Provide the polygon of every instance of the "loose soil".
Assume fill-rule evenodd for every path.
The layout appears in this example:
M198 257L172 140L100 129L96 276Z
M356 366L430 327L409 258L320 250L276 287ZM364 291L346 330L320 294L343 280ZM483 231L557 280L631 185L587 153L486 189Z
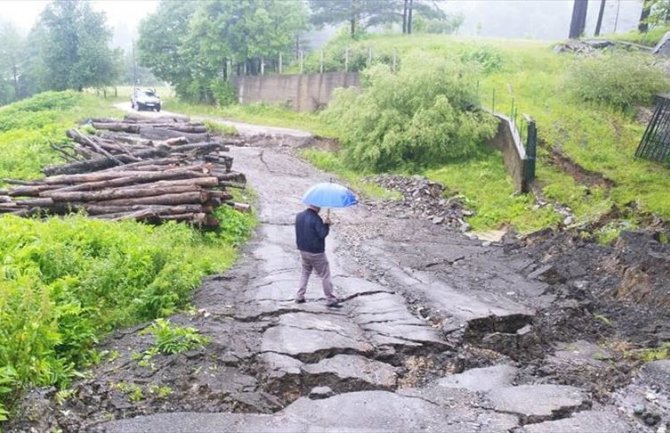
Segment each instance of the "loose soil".
M550 161L556 166L571 176L572 176L575 181L589 187L599 187L607 189L614 187L617 184L612 180L607 178L603 174L585 169L572 160L556 147L552 147L549 152Z

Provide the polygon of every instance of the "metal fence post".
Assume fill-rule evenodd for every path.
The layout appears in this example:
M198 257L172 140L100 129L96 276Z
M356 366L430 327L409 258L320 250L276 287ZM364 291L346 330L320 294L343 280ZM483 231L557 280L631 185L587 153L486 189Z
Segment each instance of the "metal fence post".
M279 53L278 65L279 73L280 74L282 74L283 67L282 60L282 53Z
M304 70L304 51L302 50L299 51L300 65L300 73L303 74Z
M323 73L324 65L324 53L323 48L320 52L320 71L321 75Z
M537 133L536 121L530 117L526 119L528 124L527 129L526 154L527 160L527 170L525 174L525 179L527 183L531 182L535 179L536 161Z
M492 103L491 110L494 114L495 112L495 87L492 91Z
M263 76L265 71L265 64L264 59L265 58L261 57L260 66L260 72L261 76Z
M345 72L348 72L349 56L349 48L348 46L345 50Z

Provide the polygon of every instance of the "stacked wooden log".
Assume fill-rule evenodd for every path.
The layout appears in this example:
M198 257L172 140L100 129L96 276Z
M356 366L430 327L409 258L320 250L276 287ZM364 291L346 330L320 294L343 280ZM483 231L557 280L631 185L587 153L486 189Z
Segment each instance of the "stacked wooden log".
M72 128L66 135L73 141L67 144L51 146L68 162L61 165L47 166L43 170L46 177L39 180L24 181L5 179L6 183L15 186L0 192L0 212L24 216L47 214L56 215L82 211L92 217L115 220L130 219L156 223L172 220L188 222L210 227L219 225L212 213L217 206L227 204L239 210L248 210L248 205L233 202L227 187L242 187L246 184L244 174L232 171L232 158L226 154L229 144L240 144L236 138L212 137L202 123L189 122L188 118L178 117L143 118L130 115L121 121L113 119L93 119L90 123L96 132L93 136Z

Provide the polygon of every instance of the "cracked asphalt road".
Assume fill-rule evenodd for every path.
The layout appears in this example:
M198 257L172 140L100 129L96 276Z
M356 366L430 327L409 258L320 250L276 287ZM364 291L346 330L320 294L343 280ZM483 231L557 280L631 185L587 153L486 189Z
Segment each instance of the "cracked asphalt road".
M206 347L183 354L155 356L151 365L139 365L132 354L148 349L151 343L135 329L115 335L105 345L120 356L95 368L91 378L74 385L74 396L60 407L37 410L31 421L18 422L12 432L57 428L65 432L149 433L178 432L402 432L415 431L467 433L620 432L648 432L614 404L594 401L589 390L548 380L528 369L528 359L559 358L577 368L589 360L579 354L591 352L585 341L579 349L547 346L533 323L539 311L548 308L555 299L545 282L524 277L539 266L524 258L505 254L501 245L487 245L422 220L394 217L363 204L333 213L334 225L326 244L337 294L344 300L342 310L327 310L318 278L311 278L305 305L292 302L300 275L299 257L294 245L293 218L302 207L300 197L312 184L333 178L296 157L290 144L304 146L305 134L265 130L254 146L231 149L235 169L244 173L258 194L258 214L261 224L236 265L227 274L208 278L194 296L194 305L207 314L174 316L171 321L196 327L212 341ZM142 398L131 401L117 384L130 383L142 390ZM173 390L169 396L155 396L151 386L163 386ZM670 365L660 364L653 375L668 375Z
M526 265L504 260L495 247L486 248L456 233L437 232L433 225L371 213L364 205L334 212L334 225L326 245L338 295L347 301L339 312L326 309L318 278L311 279L306 304L298 305L291 302L299 279L299 259L294 247L293 216L302 209L300 197L312 184L332 178L292 155L270 146L231 149L237 169L244 172L259 195L258 217L262 223L242 259L225 281L208 281L196 295L196 306L210 310L212 321L223 320L220 311L224 309L234 321L263 326L242 334L257 379L254 392L260 389L273 395L282 409L274 413L158 413L99 424L98 430L109 432L207 432L221 431L308 432L436 431L469 432L554 431L552 425L579 412L569 431L588 432L606 414L609 431L632 431L629 423L612 407L596 407L586 391L571 386L539 383L515 386L516 364L507 357L497 366L459 371L456 353L472 324L490 323L486 335L507 334L518 337L516 332L531 320L537 306L547 306L552 297L544 294L544 283L526 280L516 268ZM472 285L472 273L482 269L480 283ZM497 386L482 390L482 382L496 381ZM316 387L329 387L322 393L313 392ZM427 317L419 313L420 308L430 312ZM230 340L221 344L231 348ZM457 380L467 374L468 381Z

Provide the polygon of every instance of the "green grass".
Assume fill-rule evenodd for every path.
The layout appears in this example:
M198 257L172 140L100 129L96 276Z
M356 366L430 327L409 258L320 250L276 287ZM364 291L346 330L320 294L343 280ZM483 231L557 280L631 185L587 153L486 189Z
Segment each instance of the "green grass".
M21 391L31 386L66 386L79 371L101 358L95 347L99 340L115 328L170 315L188 305L193 291L205 275L223 271L231 266L237 255L237 248L247 240L256 222L254 214L242 214L225 205L215 211L221 223L218 231L201 232L187 225L170 223L155 227L132 221L115 222L92 220L80 215L45 219L23 219L8 215L0 216L0 379L0 421L8 415L7 404L16 400ZM109 108L109 102L88 94L63 92L44 94L0 109L0 177L32 178L38 176L41 164L57 162L58 158L49 147L49 142L62 142L66 129L72 127L77 119L117 114ZM180 334L175 342L167 330L167 350L181 350ZM249 190L235 191L236 200L245 201L253 197Z
M479 87L483 105L509 115L513 105L519 113L528 113L536 119L541 146L538 152L537 179L547 199L566 205L574 212L577 222L587 222L598 218L615 205L623 207L632 202L643 212L656 214L670 220L670 202L667 198L670 182L669 170L662 165L634 158L634 153L646 126L635 121L633 111L620 111L600 105L586 104L575 99L566 90L565 75L577 58L573 54L553 54L551 45L543 42L514 40L473 40L448 36L426 35L405 36L399 35L370 36L352 45L370 46L376 54L395 50L400 58L416 51L428 52L436 56L466 58L481 62L485 73ZM500 155L490 154L482 158L453 164L424 173L463 194L476 213L469 221L475 229L488 229L508 225L525 232L558 222L559 218L550 208L534 209L530 198L514 196L509 179L505 176ZM551 164L548 150L555 146L585 169L601 173L617 184L610 190L580 184L569 174Z
M184 327L172 325L170 321L166 319L160 318L154 321L151 326L141 333L145 334L150 332L154 337L154 346L158 352L165 354L178 354L196 348L202 347L210 341L200 334L198 330L192 327Z
M112 86L101 89L97 88L86 89L85 92L94 96L105 99L111 102L130 102L133 89L133 86L123 85ZM168 86L138 86L141 88L154 88L163 101L174 97L174 92L172 88Z
M635 201L642 211L658 214L666 219L670 218L670 203L665 192L670 188L670 177L666 168L658 164L634 158L634 153L644 131L644 125L637 123L632 114L596 105L585 104L570 98L563 89L562 74L573 61L572 55L555 55L546 47L523 50L505 50L506 67L501 71L490 75L482 85L483 94L489 94L496 88L497 107L510 107L513 99L520 112L531 114L537 121L539 138L547 147L554 146L559 148L578 164L586 169L603 174L618 184L608 192L592 188L587 190L583 185L578 185L565 174L549 166L547 149L540 149L538 168L538 180L543 187L546 195L571 207L579 219L590 219L605 211L612 204L624 205Z
M391 191L365 180L365 175L347 168L338 155L333 153L314 149L307 149L300 152L300 156L304 158L320 169L324 171L336 174L345 181L358 193L368 198L380 200L398 200L403 197L398 191Z
M490 150L482 153L479 157L447 165L438 169L433 169L426 172L427 177L445 185L452 191L464 197L466 204L476 212L468 221L474 231L482 231L507 225L524 234L552 225L560 221L560 217L550 206L536 207L532 196L528 195L516 194L511 178L505 173L505 168L501 162L501 155L496 151Z
M645 362L652 362L654 361L670 359L670 343L666 342L655 348L649 348L632 350L627 353L627 357L644 361Z
M50 144L62 144L68 142L65 131L75 126L77 121L88 117L107 116L120 116L121 112L112 108L108 104L93 96L74 92L47 92L17 103L0 108L0 183L2 178L14 178L25 179L40 176L40 168L45 165L60 162L57 153L50 148Z
M211 120L206 120L203 122L207 128L211 133L223 135L238 135L238 131L234 126L225 124Z
M670 31L670 26L658 26L651 28L647 33L641 33L637 30L633 30L626 33L608 34L602 36L601 38L635 43L651 47L654 47L662 38L666 32Z
M267 104L234 105L222 107L218 107L210 105L188 103L175 98L168 98L164 103L167 110L186 114L191 116L214 117L254 124L298 129L310 132L315 135L325 137L335 137L337 132L320 120L318 114L293 111L285 107Z

